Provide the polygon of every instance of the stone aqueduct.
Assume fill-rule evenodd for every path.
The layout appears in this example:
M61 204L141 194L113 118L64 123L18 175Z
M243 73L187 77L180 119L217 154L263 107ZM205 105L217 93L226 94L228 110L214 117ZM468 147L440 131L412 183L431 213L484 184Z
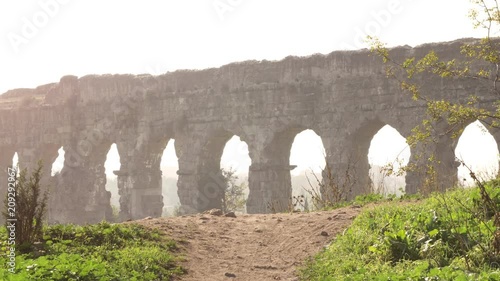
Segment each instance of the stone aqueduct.
M364 192L369 184L367 154L372 136L387 123L405 136L420 122L425 113L425 106L401 92L398 82L387 78L381 60L366 50L358 51L341 51L302 58L288 57L280 61L253 61L231 64L218 68L195 71L178 71L158 76L140 75L66 76L56 83L41 86L35 89L19 89L10 91L0 96L0 166L4 169L11 164L14 153L18 153L20 165L29 169L40 159L45 163L43 180L51 189L49 217L54 222L89 223L111 218L110 195L105 189L104 161L111 144L116 142L122 167L117 171L122 220L161 215L162 207L160 159L167 142L174 138L179 161L178 192L184 213L192 213L220 206L220 160L225 143L235 134L248 144L252 162L249 172L249 194L247 209L249 213L268 212L267 204L271 202L286 204L290 198L291 187L289 154L295 135L306 129L312 129L321 137L326 151L326 161L339 178L349 165L357 179L352 188L352 195ZM422 76L424 91L433 93L438 97L464 100L471 92L481 96L481 102L488 105L498 98L487 90L490 86L474 80L443 79ZM454 153L457 140L442 136L439 143L413 149L435 153L439 161L439 181L446 182L456 178L457 169ZM423 45L415 48L399 47L390 51L397 58L423 55L432 49L445 59L457 56L462 41ZM50 177L50 165L56 159L60 146L66 150L64 167L58 175ZM422 176L416 172L406 175L406 191L410 193L417 191L422 182ZM1 172L0 179L2 194L6 188L6 172ZM414 157L417 151L412 151L410 162L420 162ZM492 132L499 144L500 134Z

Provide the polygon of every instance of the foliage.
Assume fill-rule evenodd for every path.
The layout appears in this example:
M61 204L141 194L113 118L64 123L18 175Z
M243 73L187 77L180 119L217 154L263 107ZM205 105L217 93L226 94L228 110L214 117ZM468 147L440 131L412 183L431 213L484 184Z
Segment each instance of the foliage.
M47 200L48 192L42 193L40 181L42 176L42 170L43 166L40 161L28 180L26 168L20 171L19 176L13 175L15 178L15 195L11 198L8 193L5 201L5 205L3 215L6 220L15 218L15 242L20 251L28 250L37 239L40 239L42 235L43 220L46 213ZM15 206L9 208L9 202L14 198Z
M235 173L237 172L231 168L229 169L220 169L225 183L224 195L222 199L222 210L224 213L238 211L244 209L246 203L245 194L245 190L247 187L245 183L237 183L238 177Z
M482 93L487 92L491 96L499 96L498 83L500 76L500 40L489 37L498 30L500 19L500 10L498 0L472 0L477 8L471 11L470 16L476 28L486 28L487 36L481 40L470 41L461 47L460 57L444 60L440 58L436 52L432 51L420 57L411 57L399 62L392 58L389 51L380 41L372 38L372 51L379 55L387 65L386 70L387 75L399 81L402 89L411 95L413 99L424 102L427 107L427 118L423 120L422 124L413 129L412 134L407 140L411 146L420 145L430 142L439 143L441 137L448 136L454 139L461 134L466 125L478 119L489 128L500 128L500 101L497 97L493 102L484 102L484 98L478 96L473 93L479 88L473 89L467 100L445 100L435 99L431 94L426 92L423 86L422 74L444 80L449 78L452 83L458 80L478 86L485 82L488 87L481 87ZM456 159L468 169L478 188L480 195L477 199L476 205L481 206L481 213L472 208L464 209L462 214L455 209L450 207L450 199L443 196L442 201L448 215L455 226L455 231L462 235L456 246L460 248L463 253L469 253L471 249L471 241L475 242L478 238L472 235L487 236L483 231L485 227L489 232L489 240L485 243L472 244L481 254L481 258L488 262L498 264L500 260L500 212L495 198L497 191L487 189L485 183L478 179L475 173L462 160ZM435 166L440 162L431 155L428 159L426 173L427 178L422 188L433 185L436 181L439 171ZM464 258L468 269L479 262L473 254L466 254ZM460 222L452 218L459 216L465 221L470 223L465 226ZM468 233L465 229L474 228L474 232Z
M181 206L179 205L177 206L175 206L172 216L173 214L174 217L182 215L181 214Z
M465 190L457 189L444 194L438 192L427 199L414 203L385 204L365 210L356 218L351 227L335 240L330 246L308 263L307 267L302 269L302 280L500 280L499 263L491 245L495 232L494 220L492 216L486 217L479 188ZM500 203L500 181L492 181L485 186L497 207Z
M111 205L112 211L112 218L114 222L119 221L119 218L120 206L114 205L113 204Z
M358 205L365 205L369 203L381 202L386 200L386 199L382 194L374 193L369 193L371 194L360 195L356 196L353 202L353 204ZM390 196L387 198L391 200L395 198L395 196Z
M489 84L492 92L499 94L497 86L500 76L500 41L490 35L498 32L500 25L500 7L497 0L471 0L472 3L476 4L476 8L471 10L469 16L476 28L485 28L487 37L464 44L461 48L461 57L448 60L441 60L434 50L420 57L410 57L401 62L396 61L390 56L389 51L378 39L370 37L373 52L381 56L384 62L388 64L386 70L388 76L398 79L401 84L401 88L412 95L415 100L421 100L427 103L429 119L424 121L421 128L423 132L427 132L433 121L444 119L450 126L449 132L453 133L455 136L461 133L465 125L472 121L479 120L491 127L500 127L500 104L498 100L491 109L480 105L481 98L471 93L468 101L435 100L430 93L426 93L422 88L421 81L418 80L420 74L428 74L447 79L455 79L459 78L471 81L483 81ZM431 136L424 133L420 138L417 137L411 141L425 140Z
M388 77L397 79L400 83L401 89L410 94L415 101L425 102L427 109L427 117L420 126L416 127L408 141L409 145L414 145L418 142L436 141L437 136L433 134L439 121L446 123L446 133L455 138L462 133L465 126L474 121L478 120L490 127L500 127L500 102L496 102L493 107L485 107L480 104L481 98L472 93L466 101L435 99L431 93L426 93L422 86L421 74L430 74L445 79L464 79L464 81L490 81L492 86L491 90L498 94L497 84L500 73L491 73L494 67L498 71L500 64L500 42L488 37L480 41L464 44L461 51L462 56L460 60L456 59L442 61L433 50L421 58L414 57L408 58L402 62L397 62L391 58L389 52L379 40L372 38L372 51L380 55L387 64L386 71Z
M456 57L442 59L435 51L399 60L391 56L391 52L378 39L370 37L372 52L380 56L386 65L387 76L398 81L402 90L410 95L415 100L427 106L427 116L420 125L414 128L411 135L407 139L410 146L421 145L431 142L438 143L440 138L444 136L455 138L459 136L467 125L478 120L488 128L500 128L500 101L497 97L487 103L483 97L477 95L478 88L483 93L487 92L491 97L498 96L500 92L498 86L500 79L500 40L490 36L500 31L500 7L497 0L471 0L475 8L471 10L469 16L475 27L485 29L487 35L481 40L466 40L461 47L460 54ZM459 81L479 86L473 89L459 87L470 93L467 99L448 100L435 98L431 92L427 91L425 86L426 82L423 77L431 77L454 83ZM436 166L440 161L431 155L424 157L418 154L416 158L428 159L424 173L428 177L421 189L425 192L437 190L436 181L439 172ZM409 165L404 170L417 170L417 166Z
M181 274L183 270L174 264L176 260L171 253L175 248L175 244L161 235L159 231L146 229L136 224L111 224L103 222L96 225L79 226L69 225L56 225L45 228L42 242L31 252L16 256L16 273L9 273L5 268L0 268L0 280L55 280L86 280L90 281L97 280L119 281L124 280L171 280L172 276ZM7 236L6 231L0 231L0 241L5 241ZM6 264L7 260L6 254L1 254L0 263ZM4 253L7 245L3 243L2 249Z

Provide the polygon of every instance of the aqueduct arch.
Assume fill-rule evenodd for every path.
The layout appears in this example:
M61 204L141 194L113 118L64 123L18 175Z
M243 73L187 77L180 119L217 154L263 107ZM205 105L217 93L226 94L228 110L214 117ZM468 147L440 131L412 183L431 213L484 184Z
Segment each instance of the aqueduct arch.
M52 221L82 223L93 222L110 217L109 194L105 189L104 162L111 143L117 143L122 165L117 173L121 197L121 219L131 219L160 215L162 207L160 159L168 139L175 139L175 148L179 161L178 193L184 212L196 212L217 206L219 193L213 186L213 173L218 174L223 145L232 135L239 135L248 145L252 163L249 173L249 188L248 211L254 213L267 212L268 202L284 202L290 191L290 147L296 134L306 128L313 129L322 139L326 154L326 161L337 173L341 173L355 157L365 159L353 167L361 176L352 187L352 196L366 191L369 179L367 153L373 135L385 124L390 124L406 137L425 114L425 105L414 101L401 92L399 83L386 77L384 66L378 57L371 55L368 50L356 51L341 51L301 58L288 57L280 61L243 62L199 71L178 71L157 76L141 75L64 76L59 82L32 89L11 90L0 96L0 164L4 170L10 163L14 152L18 151L22 161L30 168L37 159L43 159L49 169L44 174L50 176L50 165L57 156L57 150L63 145L65 152L65 166L59 175L49 179L55 187L57 199L50 205ZM486 105L498 99L488 90L489 86L468 78L448 80L423 75L420 79L425 91L444 99L465 100L471 92L481 96L481 102ZM441 163L439 179L443 185L456 176L453 140L442 137L439 142L425 147L416 147L409 162L424 166L414 155L434 152ZM390 50L393 56L400 59L434 50L443 59L459 57L462 41L423 45L416 48L400 47ZM422 185L422 174L407 173L407 192L417 192ZM0 174L0 191L5 193L6 173ZM500 133L492 132L499 145Z

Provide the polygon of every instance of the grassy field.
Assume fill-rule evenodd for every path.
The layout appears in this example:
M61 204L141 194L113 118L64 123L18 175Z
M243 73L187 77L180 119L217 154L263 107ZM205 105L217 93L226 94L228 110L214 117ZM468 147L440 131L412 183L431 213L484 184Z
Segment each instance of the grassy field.
M51 226L44 229L43 242L37 244L25 254L16 254L16 274L9 273L7 264L8 260L5 255L0 256L0 280L39 281L49 281L78 280L87 281L158 280L170 280L172 276L182 274L183 270L175 264L177 260L172 253L176 248L175 244L156 231L132 224L112 224L104 223L86 226L61 225ZM3 253L8 251L6 230L3 226L0 230L0 238Z
M493 239L496 228L491 210L485 210L479 190L475 189L456 189L443 194L434 194L429 198L412 202L396 201L366 208L355 220L349 229L322 252L308 262L301 272L301 280L420 280L424 281L437 280L500 280L500 263L499 254L495 248ZM494 202L500 207L500 181L488 182L487 188Z

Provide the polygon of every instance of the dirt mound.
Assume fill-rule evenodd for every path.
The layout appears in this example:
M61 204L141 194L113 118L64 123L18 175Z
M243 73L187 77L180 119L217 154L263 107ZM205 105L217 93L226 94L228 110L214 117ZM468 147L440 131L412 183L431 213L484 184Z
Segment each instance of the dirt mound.
M250 281L271 280L298 280L296 270L309 257L314 255L324 247L338 234L345 230L359 212L358 208L349 207L331 211L307 213L279 214L245 215L234 217L221 216L218 212L171 218L148 219L137 221L138 223L163 230L168 236L177 241L187 259L183 265L188 272L181 280L211 281L228 280L246 280Z

